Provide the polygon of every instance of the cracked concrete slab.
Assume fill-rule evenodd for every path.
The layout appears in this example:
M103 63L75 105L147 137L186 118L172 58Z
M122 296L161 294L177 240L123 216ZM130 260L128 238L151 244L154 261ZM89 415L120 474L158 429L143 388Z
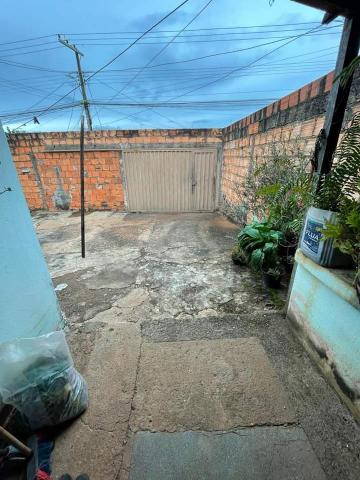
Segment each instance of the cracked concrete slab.
M66 283L70 286L58 294L70 324L81 323L93 318L97 314L118 304L122 310L123 317L130 321L146 318L167 318L171 316L196 316L207 310L213 310L216 314L268 310L276 308L269 294L246 268L233 265L230 255L238 227L217 214L190 214L158 215L128 214L109 212L93 212L86 215L86 259L80 257L80 240L79 217L65 213L34 214L35 221L54 284ZM149 297L145 302L132 306L130 291L136 287L143 289Z
M259 427L234 430L230 432L194 432L166 433L139 432L135 435L135 439L130 472L130 480L250 480L326 480L325 474L302 429L297 427Z
M303 349L293 338L282 316L278 312L286 290L281 290L279 295L270 294L246 267L232 265L230 253L238 228L219 214L142 215L107 212L94 212L86 215L87 257L83 260L80 255L80 217L70 212L36 212L33 217L55 286L65 282L69 287L56 293L66 317L69 333L68 337L77 368L87 377L89 362L97 372L105 361L109 379L118 378L108 363L108 353L104 347L101 355L96 353L97 344L131 322L138 323L129 327L140 328L144 349L148 343L194 341L198 342L247 337L258 337L265 349L295 411L299 423L306 433L324 469L329 480L358 480L360 473L359 445L360 441L360 428L331 388L313 366ZM91 428L97 424L96 405L90 404L90 423L85 417L76 421L64 438L59 437L55 452L57 473L67 468L76 473L83 469L94 474L96 479L127 480L130 462L131 444L134 434L131 429L133 416L140 413L132 409L127 424L127 433L121 419L113 432L107 432L108 426L99 423L97 433ZM104 401L111 414L111 420L117 422L118 401L106 391L106 398L99 393L95 402ZM173 407L169 389L167 403L162 406L168 426L178 413ZM186 373L170 361L173 378L187 382ZM128 362L128 372L120 371L121 375L136 376L139 364L132 360ZM134 283L125 282L121 274L129 269L136 272ZM90 392L100 392L101 382L91 376ZM106 278L106 271L114 266L117 270L112 279ZM233 395L232 406L241 405L243 398ZM116 344L111 343L110 357L115 356ZM118 338L118 351L123 350L123 342ZM157 377L153 374L153 385L157 386ZM139 297L132 291L143 290ZM210 376L209 384L217 385ZM138 387L133 383L133 396Z
M90 395L90 401L89 408L82 417L75 422L57 439L53 462L55 475L63 473L69 473L75 476L85 471L92 480L114 479L120 468L124 447L127 441L128 424L130 416L140 350L140 338L139 329L136 325L128 324L123 324L113 328L97 332L93 339L93 348L90 353L88 362L83 368L83 373L88 384ZM73 337L71 344L75 341Z
M243 426L267 424L282 424L295 422L295 415L259 341L255 338L244 339L156 343L143 343L136 392L133 404L134 410L131 417L131 430L176 431L189 429L196 430L223 430Z

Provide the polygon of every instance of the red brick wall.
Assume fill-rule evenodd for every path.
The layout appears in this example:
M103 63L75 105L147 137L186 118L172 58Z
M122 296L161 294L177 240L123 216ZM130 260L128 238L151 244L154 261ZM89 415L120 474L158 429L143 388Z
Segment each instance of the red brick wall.
M247 213L243 208L243 186L254 162L265 162L271 153L272 146L281 142L285 149L295 144L304 152L310 156L313 151L317 135L323 127L326 107L334 76L333 71L329 74L316 80L270 105L223 129L223 157L222 180L222 209L227 215L240 222L246 221ZM360 84L359 70L354 79L349 99L345 123L351 118L353 113L360 108L359 88Z
M30 209L44 209L55 210L61 208L80 209L79 148L79 132L50 132L37 134L12 134L8 137L14 160L28 204ZM154 144L186 146L190 144L215 143L221 143L221 129L206 129L188 130L142 130L138 131L110 130L90 132L86 134L86 146L93 150L85 152L85 193L87 209L105 209L122 210L124 206L124 195L120 164L120 151L122 147L137 144L154 146Z
M120 150L129 145L151 145L155 144L185 146L197 144L223 144L222 193L222 210L234 219L241 220L237 213L242 204L242 191L241 186L249 171L249 167L255 159L265 162L270 153L272 144L280 141L289 146L295 141L309 156L314 147L316 137L323 126L325 109L334 76L333 72L311 83L223 129L147 130L105 130L86 133L86 147L92 150L85 153L85 183L86 205L87 209L107 209L122 210L124 206L124 195L120 165ZM19 176L30 208L35 209L79 208L79 132L52 132L36 134L12 134L8 137ZM349 99L347 119L360 107L360 71L355 76Z

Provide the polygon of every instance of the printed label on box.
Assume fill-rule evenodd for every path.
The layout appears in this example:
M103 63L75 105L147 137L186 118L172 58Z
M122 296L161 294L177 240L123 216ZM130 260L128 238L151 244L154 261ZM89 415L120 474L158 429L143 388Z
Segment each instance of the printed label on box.
M323 227L323 224L310 219L308 219L305 229L304 237L303 242L310 250L316 254L318 253L320 242L323 235L320 231Z

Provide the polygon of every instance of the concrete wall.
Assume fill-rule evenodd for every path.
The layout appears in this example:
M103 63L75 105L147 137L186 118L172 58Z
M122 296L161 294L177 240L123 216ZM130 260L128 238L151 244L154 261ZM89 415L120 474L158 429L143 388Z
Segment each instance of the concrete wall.
M299 339L321 369L338 393L352 410L356 417L360 420L360 305L352 282L353 278L352 272L325 268L318 265L298 250L295 258L296 262L296 269L290 295L287 315Z
M0 271L0 294L1 316L0 342L20 337L29 337L47 333L57 328L61 323L61 318L51 279L38 241L33 227L32 221L3 130L0 124ZM12 191L7 191L8 187Z
M36 134L9 134L9 141L20 180L30 209L43 209L47 210L62 209L80 209L79 149L79 132L51 132ZM129 146L138 145L144 147L158 145L183 147L200 144L221 144L221 130L215 129L189 129L185 130L105 130L86 133L85 176L85 185L86 207L90 209L101 209L124 210L124 192L120 164L120 150Z

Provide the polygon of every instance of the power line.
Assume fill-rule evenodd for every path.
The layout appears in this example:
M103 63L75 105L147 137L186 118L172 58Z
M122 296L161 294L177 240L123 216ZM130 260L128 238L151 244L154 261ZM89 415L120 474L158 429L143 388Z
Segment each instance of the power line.
M95 112L99 122L100 128L102 128L102 124L100 119L99 110L95 104L94 106ZM91 88L89 83L87 83L87 85L89 92L90 96L93 102L94 99Z
M282 40L287 37L281 36L268 35L266 36L258 37L236 38L215 39L197 40L192 40L194 39L176 41L172 42L172 45L190 44L197 43L209 43L248 42L254 40L277 39ZM127 43L121 43L118 42L114 43L78 43L79 46L86 47L92 47L99 46L103 47L112 46L120 46L127 45ZM157 41L153 42L149 41L145 41L143 42L138 42L137 46L138 45L167 45L168 41ZM315 33L308 36L324 36L335 35L339 36L342 32L340 31L334 32Z
M300 35L292 36L285 37L279 40L274 40L270 42L267 42L239 49L236 49L228 51L224 51L206 55L201 56L187 59L163 63L159 64L151 65L147 68L153 69L161 66L165 66L178 64L189 63L195 61L226 55L237 53L250 50L261 47L273 44L278 43L284 40L290 39L291 41L295 40L301 36L307 35L305 33ZM320 28L319 26L316 28Z
M106 68L127 51L147 34L168 18L190 0L185 0L170 12L163 17L151 27L142 34L133 42L126 48L119 53L103 66L97 70L86 79L86 81L93 77L102 71ZM49 109L56 105L59 102L75 91L79 87L77 86L71 90L57 101L50 105L48 108ZM24 126L32 120L30 120L15 128L15 130ZM57 47L60 48L62 47Z
M157 115L162 117L171 122L183 128L184 126L173 120L161 113L155 110L154 110L150 107L148 108L147 108L143 111L151 111ZM109 88L117 92L117 90L103 81L98 81L101 83L108 88ZM135 97L132 97L123 93L121 95L131 100L136 101L134 98ZM138 118L135 113L128 116L130 116L136 118ZM102 105L102 108L107 108L107 106L106 105Z
M68 124L67 131L69 131L71 122L72 120L74 109L75 108L74 105L71 109L70 117L69 120ZM73 104L75 101L76 91L75 90L73 97Z
M165 20L178 10L190 0L184 0L183 2L173 9L173 10L163 17L151 27L143 33L129 45L104 65L89 76L86 80L90 79L105 69L110 65L116 61L119 57L125 53L137 43L146 35L154 29Z
M187 39L188 38L209 37L213 38L216 37L229 36L246 35L244 36L259 34L275 33L279 33L299 31L307 31L307 28L294 28L290 29L286 29L268 30L237 32L239 31L231 32L228 31L224 32L216 33L212 32L208 33L194 33L187 34L193 30L187 28L186 31L187 32L173 31L179 33L178 37ZM87 38L76 38L76 42L83 41L94 41L107 40L105 41L114 40L131 40L136 37L99 37L91 38ZM165 39L174 37L171 35L156 35L160 31L147 35L147 39ZM323 29L325 31L331 27L327 27ZM337 24L335 27L340 27L342 26Z
M83 108L84 108L87 121L87 126L90 131L92 130L92 122L89 105L85 84L84 78L81 66L81 61L80 57L84 55L78 50L76 46L70 43L65 39L60 37L59 35L58 39L60 43L68 48L74 52L76 60L78 77L83 100Z
M318 25L318 21L310 21L308 22L299 22L291 23L275 24L271 24L236 26L214 27L202 28L192 29L188 29L189 32L198 31L228 30L239 29L263 28L274 27L305 25ZM117 31L113 32L81 32L71 33L67 32L66 35L70 36L93 35L100 35L123 34L136 34L143 33L140 31ZM174 33L178 32L178 30L159 30L155 33ZM342 19L334 22L342 24Z
M288 41L277 47L262 55L245 66L238 68L236 68L222 76L207 83L197 87L192 90L176 96L169 99L171 101L180 98L185 95L187 95L201 89L216 83L229 77L234 73L244 69L249 68L271 54L287 45L300 38L307 35L311 32L321 27L321 24L309 30L308 31L288 40Z
M17 40L8 42L4 42L0 43L0 46L5 45L20 43L30 41L38 40L55 36L55 34L51 34L49 35L39 36L21 40Z
M33 70L50 72L57 73L68 73L65 71L61 70L57 70L39 66L21 63L22 62L15 62L8 60L2 60L0 57L0 63L19 68L21 68Z
M311 29L306 32L291 38L288 41L263 55L255 60L251 62L247 65L239 68L234 69L226 74L221 76L221 77L205 84L197 87L181 95L176 96L171 98L170 101L175 99L180 98L185 95L187 95L207 86L208 86L228 77L237 71L250 67L269 55L290 43L303 36L307 35L313 31L321 28L321 25L317 25L317 26Z
M44 42L37 44L27 45L15 47L4 49L0 50L0 54L2 52L8 52L10 51L23 49L37 47L45 45L54 44L58 43L56 41L52 41L50 42Z
M37 53L47 51L53 50L61 48L62 47L52 47L50 48L49 48L37 50L23 52L4 55L3 54L0 58L0 61L5 58L10 57L22 55Z
M301 57L307 55L311 55L315 53L315 54L327 51L332 49L336 49L338 45L333 46L318 50L316 50L297 55L294 55L280 59L278 60L283 60L291 58L291 59ZM108 75L109 74L115 74L136 70L143 68L141 67L126 67L128 68L118 69L110 69L103 73L104 74ZM204 68L210 69L211 68L216 69L220 68L223 68L223 66L216 66L212 67L210 66L204 67L198 66L200 67L193 68L197 70ZM154 66L150 66L149 69L150 69L161 66L163 65L156 65ZM186 71L186 69L181 69L182 72ZM171 70L160 70L164 72ZM233 68L234 66L233 65L228 68ZM225 52L221 52L219 53L223 53ZM87 73L91 73L91 70L90 72ZM232 50L231 53L233 53ZM172 62L169 63L172 64Z
M278 24L253 25L235 26L213 27L203 28L187 29L187 32L201 32L208 31L212 32L218 30L236 30L243 29L247 30L256 28L283 27L316 24L319 22L312 21L308 22L301 22ZM70 33L65 33L65 35L70 36L95 35L108 35L141 34L141 31L120 31L110 32L84 32L80 33L76 32ZM54 44L59 33L53 33L51 34L6 42L1 42L0 46L9 45L28 42L50 38L54 38ZM169 33L177 33L179 30L157 30L154 34ZM280 29L264 32L269 33L279 31L293 31L297 29ZM337 21L339 27L342 23L342 21ZM223 35L217 33L211 35Z
M122 93L131 83L133 83L136 78L148 67L174 42L177 37L187 29L187 27L191 25L204 11L212 2L214 0L209 0L190 20L187 24L169 40L164 47L159 50L140 70L136 72L130 80L118 91L116 93L111 99L112 100Z
M4 112L0 113L0 118L6 118L20 116L25 116L31 114L38 116L39 116L47 112L52 112L60 110L62 110L74 107L80 106L83 104L80 102L75 102L73 103L67 103L52 107L51 109L48 107L34 109L21 111L19 112Z

